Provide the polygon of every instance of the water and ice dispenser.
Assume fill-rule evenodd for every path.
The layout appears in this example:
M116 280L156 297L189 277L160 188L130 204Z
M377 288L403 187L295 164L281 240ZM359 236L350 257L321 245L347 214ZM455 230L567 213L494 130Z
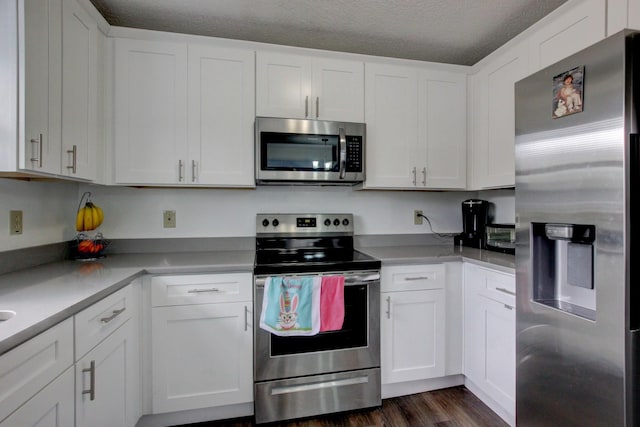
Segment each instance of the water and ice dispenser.
M539 303L553 307L595 321L596 305L596 292L594 280L594 254L595 226L579 224L541 223L532 223L532 246L533 300Z

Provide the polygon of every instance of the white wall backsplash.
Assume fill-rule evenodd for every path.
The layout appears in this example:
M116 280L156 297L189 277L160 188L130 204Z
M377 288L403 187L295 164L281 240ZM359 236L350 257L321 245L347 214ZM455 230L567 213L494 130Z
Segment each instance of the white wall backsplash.
M75 234L75 216L78 200L78 184L72 183L25 181L10 179L0 179L0 251L4 251L24 248L65 241L71 239ZM9 235L9 214L11 210L23 210L23 235Z
M288 213L307 212L330 213L354 213L356 234L407 234L430 233L427 223L420 225L413 225L413 209L420 209L429 217L436 232L460 232L462 227L460 203L474 194L466 192L432 192L356 191L349 187L259 187L254 190L143 188L111 187L81 185L78 192L91 191L93 200L105 211L105 218L100 230L108 238L230 237L255 236L255 214L260 213ZM164 210L176 210L176 228L162 228L162 214Z
M515 223L515 189L504 189L502 190L491 190L478 192L478 198L489 201L495 205L494 219L493 223Z

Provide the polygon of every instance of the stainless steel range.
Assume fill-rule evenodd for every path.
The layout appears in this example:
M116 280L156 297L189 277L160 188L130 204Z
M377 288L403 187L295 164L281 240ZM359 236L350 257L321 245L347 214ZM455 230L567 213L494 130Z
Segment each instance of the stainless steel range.
M257 221L254 299L254 349L255 417L256 423L262 423L377 406L381 404L379 317L380 297L380 261L353 249L353 216L349 214L257 214ZM258 327L262 310L265 282L268 277L312 276L340 275L345 277L344 294L344 323L340 330L322 332L312 336L278 336Z

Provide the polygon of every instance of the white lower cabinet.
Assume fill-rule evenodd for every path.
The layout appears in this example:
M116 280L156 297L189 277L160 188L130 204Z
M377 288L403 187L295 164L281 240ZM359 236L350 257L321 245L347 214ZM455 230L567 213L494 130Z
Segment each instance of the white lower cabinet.
M464 268L464 302L465 308L464 331L465 336L464 345L465 362L464 371L467 386L472 392L477 393L484 402L509 422L513 423L515 418L515 323L516 319L515 300L515 275L500 272L465 263Z
M75 399L76 427L134 427L141 414L140 397L140 354L138 344L138 311L136 294L139 290L137 284L132 284L96 303L76 315L76 348L84 348L83 342L99 342L84 354L76 352L76 376Z
M152 300L154 304L151 315L152 410L154 414L253 402L253 337L251 292L252 282L252 273L230 274L168 276L152 277ZM172 297L174 290L180 294L184 290L184 296Z
M70 425L74 424L54 424L48 423L38 424L41 420L50 419L53 410L58 420L68 420L68 410L71 410L71 420L73 420L73 372L71 372L71 386L66 383L52 386L65 370L70 370L73 363L73 319L67 319L19 346L0 356L0 421L0 426L55 425ZM72 405L67 405L70 399ZM30 409L24 410L27 405Z
M382 383L386 384L441 377L445 375L446 338L445 325L446 316L445 277L445 269L442 263L432 265L402 266L385 267L382 271L381 296L381 361Z
M128 427L134 426L139 416L136 406L140 400L135 377L140 372L136 364L136 348L135 332L132 319L128 321L76 363L76 427L86 426L91 427L113 427L117 426Z
M1 427L69 427L74 425L74 405L73 398L74 376L73 368L70 367L54 381L48 385L6 419L0 423Z

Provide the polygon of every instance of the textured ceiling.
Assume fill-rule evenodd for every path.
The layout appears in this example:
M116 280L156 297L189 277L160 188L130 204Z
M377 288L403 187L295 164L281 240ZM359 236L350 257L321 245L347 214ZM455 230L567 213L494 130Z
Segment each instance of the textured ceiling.
M467 65L472 65L562 4L567 0L181 0L91 0L109 23L113 25L304 47L373 55Z

